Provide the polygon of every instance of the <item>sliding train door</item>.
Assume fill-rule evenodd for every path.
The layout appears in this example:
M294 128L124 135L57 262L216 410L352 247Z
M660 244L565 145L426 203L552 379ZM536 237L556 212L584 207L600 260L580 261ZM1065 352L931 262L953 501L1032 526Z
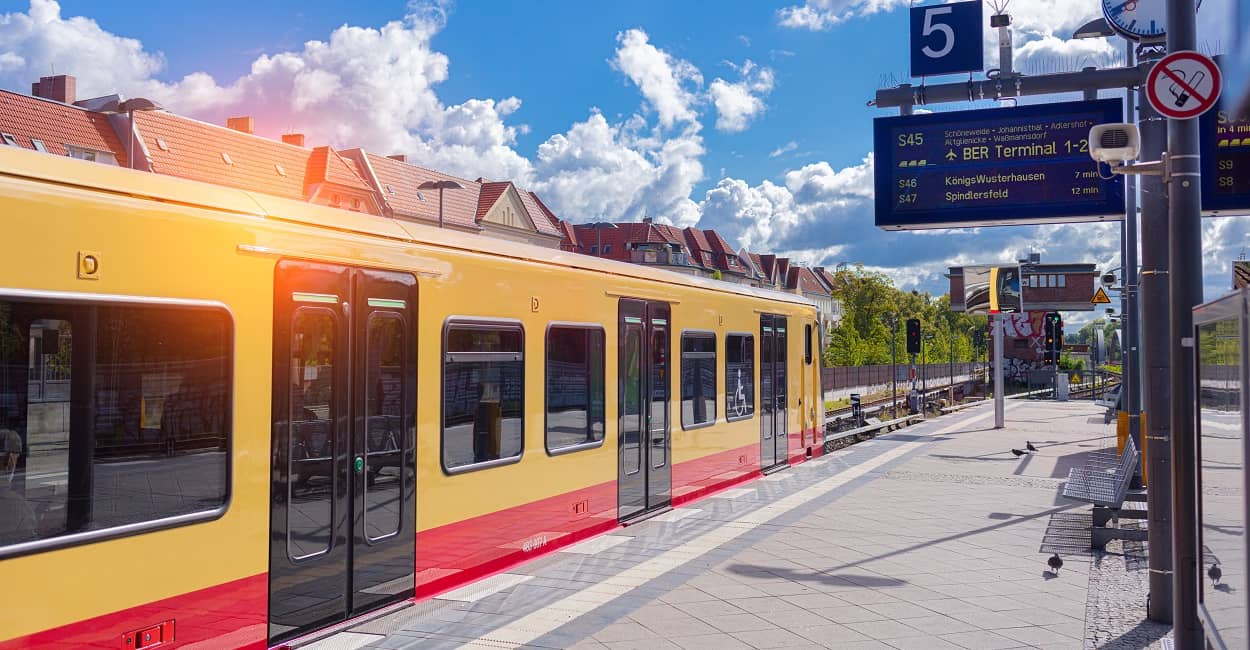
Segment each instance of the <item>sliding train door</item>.
M761 469L767 471L783 468L788 461L787 392L787 318L780 316L762 313L760 331L760 401L761 423Z
M670 308L668 303L621 298L619 305L618 338L619 387L618 392L619 417L618 430L618 519L625 521L669 505L671 501L670 384Z
M410 274L292 261L279 262L275 277L269 600L269 641L273 644L412 595L414 588L415 546L414 521L415 511L416 281Z

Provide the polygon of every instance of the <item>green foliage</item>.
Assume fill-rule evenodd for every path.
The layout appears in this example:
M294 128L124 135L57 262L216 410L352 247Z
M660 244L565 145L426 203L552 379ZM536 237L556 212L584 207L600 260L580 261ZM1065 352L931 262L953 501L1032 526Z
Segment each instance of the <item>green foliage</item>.
M711 277L713 279L717 280L721 280L723 277L721 272L718 268L717 270L713 270Z
M973 332L987 332L986 318L951 311L949 295L935 297L927 293L908 292L897 289L889 277L858 265L834 271L835 284L833 297L842 305L842 319L834 330L823 356L825 365L852 366L891 363L891 332L888 317L895 316L897 323L897 334L894 339L899 363L909 362L905 346L905 321L909 318L920 318L924 341L922 358L918 357L918 363L968 362L974 360ZM984 357L984 349L978 355Z
M1080 371L1085 369L1085 361L1081 358L1074 359L1068 355L1064 355L1060 358L1059 367L1060 370L1074 371Z

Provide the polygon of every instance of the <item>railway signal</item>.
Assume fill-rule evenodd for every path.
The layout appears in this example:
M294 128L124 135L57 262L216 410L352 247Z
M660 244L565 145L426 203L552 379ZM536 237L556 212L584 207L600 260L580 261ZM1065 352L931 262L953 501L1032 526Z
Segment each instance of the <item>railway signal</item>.
M921 327L920 320L915 318L907 319L906 328L906 338L907 352L914 355L920 353L921 337Z

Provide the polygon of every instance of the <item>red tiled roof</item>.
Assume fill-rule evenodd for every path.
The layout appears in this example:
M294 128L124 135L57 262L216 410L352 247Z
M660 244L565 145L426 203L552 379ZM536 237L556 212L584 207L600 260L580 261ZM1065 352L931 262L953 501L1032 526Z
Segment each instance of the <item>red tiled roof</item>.
M560 226L563 222L554 214L535 192L530 191L525 193L531 197L534 202L540 210L542 214L552 225L556 234L563 234L563 230Z
M705 232L693 227L687 227L683 232L685 236L692 253L696 251L703 251L712 252L714 251Z
M309 170L311 152L307 149L209 124L161 111L135 112L136 127L146 147L154 172L300 200L307 200L305 177ZM223 158L223 154L229 157L230 164Z
M477 227L475 215L482 186L477 182L452 176L383 156L365 152L360 149L347 150L343 154L357 161L366 160L379 185L376 190L399 218L417 219L437 224L439 207L438 190L419 190L418 186L427 181L451 180L459 183L465 189L450 189L443 192L443 218L446 225L469 229Z
M363 178L356 166L356 162L345 159L331 147L327 146L313 148L307 167L306 184L317 183L330 183L347 188L371 191L374 190Z
M812 269L805 267L797 267L793 270L797 273L796 286L801 293L808 294L823 294L827 295L830 293L825 286L821 283L816 274Z
M561 235L555 225L544 210L540 206L533 193L516 188L521 202L528 213L536 231L542 234L554 236Z
M500 182L481 182L481 192L478 203L476 212L475 221L480 222L512 183L507 181Z
M67 104L0 90L0 132L13 135L22 148L34 149L31 139L37 139L43 142L47 152L56 155L67 155L66 144L112 153L122 167L128 165L124 147L109 123L107 116Z

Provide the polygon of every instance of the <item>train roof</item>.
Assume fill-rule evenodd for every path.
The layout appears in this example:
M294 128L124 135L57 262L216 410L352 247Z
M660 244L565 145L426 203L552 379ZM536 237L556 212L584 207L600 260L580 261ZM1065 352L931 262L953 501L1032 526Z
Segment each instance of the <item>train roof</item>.
M280 197L93 162L0 146L0 176L123 195L223 212L303 225L415 245L527 260L535 263L596 271L601 273L811 306L816 304L801 295L741 285L487 236L444 229L419 223L322 206Z

